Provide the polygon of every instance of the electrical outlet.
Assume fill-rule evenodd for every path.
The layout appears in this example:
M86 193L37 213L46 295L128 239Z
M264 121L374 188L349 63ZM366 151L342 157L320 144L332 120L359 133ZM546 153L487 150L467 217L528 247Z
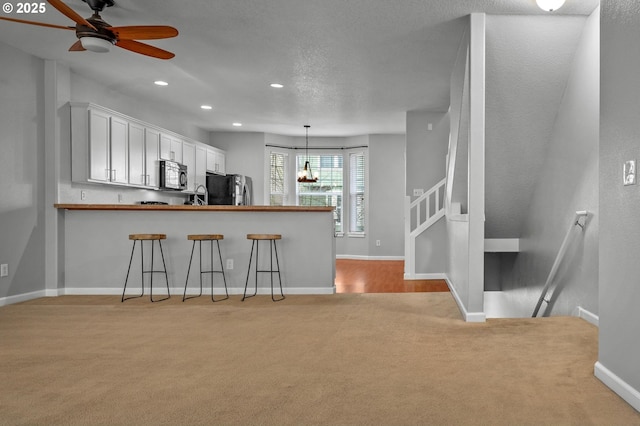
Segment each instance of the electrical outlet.
M424 193L424 189L413 189L413 195L418 197L423 195Z
M381 240L376 240L376 246L379 246L377 247L381 246Z
M8 264L1 264L0 267L0 277L6 277L9 275Z
M234 260L232 259L227 259L226 265L226 269L231 270L234 268Z
M86 198L86 192L83 190L81 190L80 194L80 198L81 200L85 200Z
M122 194L118 194L118 203L123 203L123 196Z

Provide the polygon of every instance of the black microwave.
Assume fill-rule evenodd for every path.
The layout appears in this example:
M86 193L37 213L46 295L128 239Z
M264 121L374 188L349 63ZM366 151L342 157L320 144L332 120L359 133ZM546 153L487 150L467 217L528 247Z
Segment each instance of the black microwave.
M179 190L187 190L187 166L173 161L161 160L159 163L159 173L160 189Z

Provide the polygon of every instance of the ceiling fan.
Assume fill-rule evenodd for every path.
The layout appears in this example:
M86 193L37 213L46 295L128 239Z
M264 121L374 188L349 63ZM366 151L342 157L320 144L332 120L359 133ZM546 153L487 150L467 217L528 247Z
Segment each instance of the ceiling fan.
M81 51L88 50L96 52L107 52L112 45L137 53L160 59L172 59L175 54L148 44L142 43L136 40L145 40L171 38L178 35L178 30L169 26L129 26L113 27L101 18L99 14L103 9L114 5L114 0L84 0L93 11L93 15L85 19L60 0L47 0L53 7L75 22L76 26L65 26L5 17L0 17L2 20L68 30L75 30L76 36L79 40L70 47L68 51Z

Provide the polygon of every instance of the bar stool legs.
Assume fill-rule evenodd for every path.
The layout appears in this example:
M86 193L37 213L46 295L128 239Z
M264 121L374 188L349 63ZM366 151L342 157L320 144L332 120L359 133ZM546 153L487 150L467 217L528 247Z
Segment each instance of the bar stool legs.
M280 234L248 234L246 238L252 240L252 246L250 256L250 258L242 301L248 298L256 296L257 294L258 273L270 273L271 297L274 302L283 300L285 297L283 292L276 244L276 240L282 239ZM270 257L270 270L259 270L259 241L269 241ZM253 295L247 295L247 290L253 256L254 246L256 254L255 269L255 290ZM277 299L274 297L273 282L273 274L277 272L281 297ZM273 255L275 252L277 270L273 268Z
M202 296L203 286L203 274L211 274L211 300L214 302L225 300L229 298L227 286L219 240L224 239L223 235L215 234L207 234L203 235L188 235L187 239L193 241L192 249L188 268L183 297L183 302L188 299ZM199 244L200 279L200 293L196 296L191 296L187 297L186 294L191 265L196 242L200 243ZM224 286L226 297L221 299L215 300L214 295L214 283L213 274L215 273L221 273L223 278ZM210 263L211 270L202 270L202 241L210 241L210 254L211 256ZM213 253L214 249L213 242L216 241L221 270L214 270L214 260Z
M144 297L144 274L150 274L150 298L151 302L157 302L169 299L170 297L170 292L167 271L161 241L161 240L166 239L166 234L130 234L128 239L133 240L133 245L128 269L122 295L121 302L130 299ZM133 296L125 297L126 289L136 245L138 241L140 242L141 262L141 294ZM154 300L153 297L153 276L157 273L164 273L167 287L167 296L163 298ZM144 241L151 241L151 265L150 270L144 270ZM163 265L163 270L154 270L154 244L157 240L159 246Z

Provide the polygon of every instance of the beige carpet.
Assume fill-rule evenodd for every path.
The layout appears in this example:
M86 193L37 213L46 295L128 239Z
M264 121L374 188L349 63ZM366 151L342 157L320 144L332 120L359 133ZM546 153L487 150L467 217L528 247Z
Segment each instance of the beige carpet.
M597 355L597 329L581 319L562 317L539 319L495 319L483 324L463 323L450 293L416 293L412 294L346 294L327 296L291 296L276 304L263 295L241 303L238 296L213 304L207 296L182 303L179 297L152 305L147 298L120 303L119 297L70 296L41 299L0 308L0 425L92 425L97 424L136 425L288 424L391 425L431 424L439 425L640 425L640 415L592 375Z

